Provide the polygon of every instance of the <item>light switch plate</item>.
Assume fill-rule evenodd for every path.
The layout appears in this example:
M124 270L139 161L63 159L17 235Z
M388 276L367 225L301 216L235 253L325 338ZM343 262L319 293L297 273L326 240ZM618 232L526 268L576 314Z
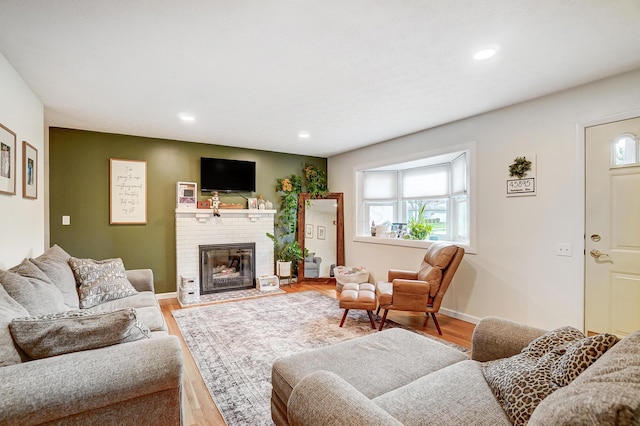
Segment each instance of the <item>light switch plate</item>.
M63 216L62 217L62 225L70 225L70 216L65 216L67 215Z

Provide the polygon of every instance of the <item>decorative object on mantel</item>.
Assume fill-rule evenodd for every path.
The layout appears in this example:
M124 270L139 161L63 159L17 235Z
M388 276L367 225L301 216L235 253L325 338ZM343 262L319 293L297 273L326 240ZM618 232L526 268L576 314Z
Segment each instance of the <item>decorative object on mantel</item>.
M0 194L15 195L16 181L15 173L16 169L16 134L0 123Z
M219 211L220 204L219 200L219 196L217 191L214 191L212 195L211 202L211 207L213 210L213 215L216 217L220 216Z
M206 200L202 201L198 201L197 204L197 208L200 209L211 209L211 201L209 200Z
M244 209L244 207L242 204L234 203L220 203L219 206L220 209Z
M517 156L509 168L509 177L507 180L507 197L528 196L535 196L537 191L536 184L536 155Z
M177 208L195 208L197 204L197 183L193 182L177 182Z
M247 200L248 209L258 209L258 203L257 198L249 197Z

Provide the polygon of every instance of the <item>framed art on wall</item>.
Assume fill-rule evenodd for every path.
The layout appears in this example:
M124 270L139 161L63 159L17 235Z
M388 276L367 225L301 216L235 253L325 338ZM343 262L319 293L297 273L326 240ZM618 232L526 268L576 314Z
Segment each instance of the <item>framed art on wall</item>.
M37 199L37 178L39 172L37 166L38 162L37 160L38 154L37 149L26 141L23 141L22 154L23 154L22 189L23 198L33 199Z
M306 224L305 227L305 238L313 239L314 229L314 225L312 224Z
M114 159L110 159L110 224L147 224L147 188L146 161Z
M16 177L15 179L16 161L16 134L0 123L0 194L15 195Z
M325 238L326 230L325 226L318 226L317 229L317 238L320 240L324 240Z

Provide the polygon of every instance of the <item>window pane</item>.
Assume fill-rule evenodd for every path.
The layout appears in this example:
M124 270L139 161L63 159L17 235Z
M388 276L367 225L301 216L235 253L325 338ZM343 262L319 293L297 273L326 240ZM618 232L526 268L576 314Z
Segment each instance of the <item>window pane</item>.
M447 196L449 193L449 164L433 166L428 167L406 170L402 174L402 197L405 198L431 197L436 196Z
M466 158L466 154L463 154L451 163L452 175L452 194L461 194L466 193L467 189L466 168L467 170Z
M390 224L394 222L394 209L393 205L370 205L368 209L369 217L369 222L375 222L376 225L382 224L386 222ZM371 223L368 224L371 225Z
M456 234L454 240L461 242L469 242L469 232L468 227L469 221L468 206L468 202L466 196L465 198L456 199L457 221L457 225Z
M447 199L440 199L438 200L432 200L410 201L406 202L407 210L407 220L413 217L417 217L417 216L422 205L425 205L424 215L432 226L432 234L442 235L447 233Z
M363 198L366 200L395 199L397 196L397 171L387 171L385 172L363 172Z
M631 135L622 135L618 137L614 140L613 151L613 165L623 165L632 164L636 163L636 143L635 138Z

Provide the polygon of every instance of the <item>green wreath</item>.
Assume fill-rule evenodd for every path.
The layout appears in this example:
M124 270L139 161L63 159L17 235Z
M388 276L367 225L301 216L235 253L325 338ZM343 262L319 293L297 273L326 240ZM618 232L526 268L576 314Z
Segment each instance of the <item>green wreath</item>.
M526 157L516 157L513 164L509 165L509 177L517 177L519 180L526 176L527 172L531 171L532 162L526 159Z

